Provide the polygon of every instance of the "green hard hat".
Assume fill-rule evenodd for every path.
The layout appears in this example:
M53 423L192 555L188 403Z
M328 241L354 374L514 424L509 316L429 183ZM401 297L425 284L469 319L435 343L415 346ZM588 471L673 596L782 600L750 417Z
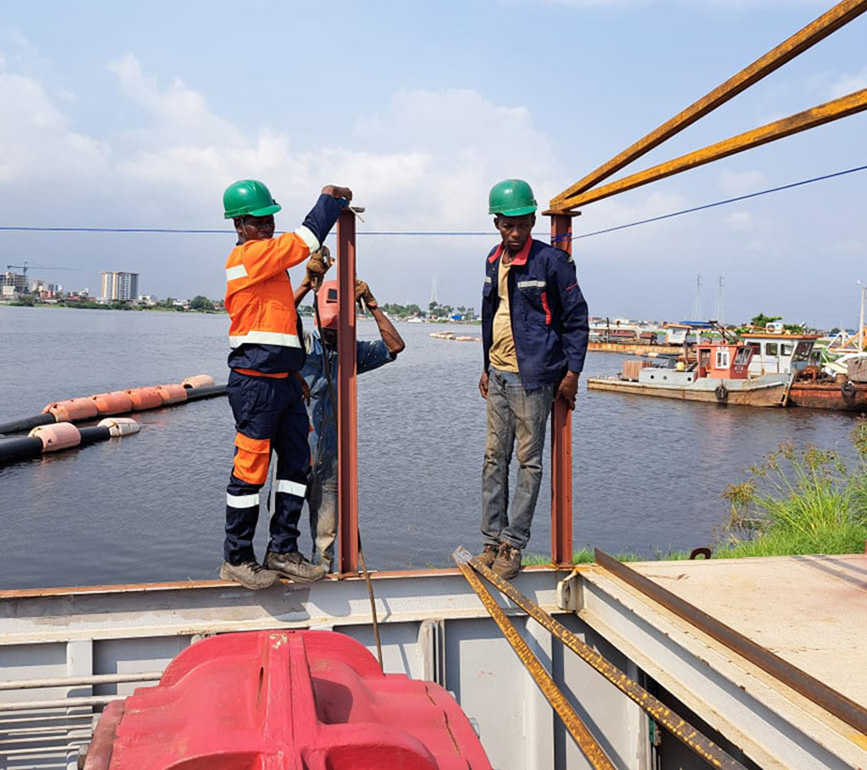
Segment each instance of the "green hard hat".
M282 208L273 198L269 190L262 182L255 180L240 180L227 187L223 195L224 218L228 219L248 215L260 217L279 212Z
M498 183L492 187L489 196L489 214L500 214L506 216L521 216L535 212L537 208L537 204L530 186L527 182L519 179L508 179Z

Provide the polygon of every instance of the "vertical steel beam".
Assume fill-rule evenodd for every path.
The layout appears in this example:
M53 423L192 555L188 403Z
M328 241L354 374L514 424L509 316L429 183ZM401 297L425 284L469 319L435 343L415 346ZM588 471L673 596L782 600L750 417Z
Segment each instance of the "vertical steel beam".
M340 214L337 227L338 296L339 301L338 322L338 412L337 417L338 439L338 573L358 573L358 508L357 485L357 403L356 380L357 375L355 293L356 271L356 224L354 212L347 207Z
M572 428L571 411L562 399L555 399L551 419L551 471L552 493L552 562L558 566L571 566L573 550L572 501ZM551 218L551 240L553 245L572 254L572 216L568 214L553 214Z

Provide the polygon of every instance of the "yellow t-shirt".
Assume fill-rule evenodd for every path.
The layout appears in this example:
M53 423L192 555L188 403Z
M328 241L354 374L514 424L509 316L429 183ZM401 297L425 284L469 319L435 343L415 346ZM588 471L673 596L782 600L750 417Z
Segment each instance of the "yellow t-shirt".
M505 264L503 257L501 256L498 268L498 292L499 302L493 321L492 345L489 352L490 364L495 367L504 371L515 372L519 371L511 324L510 309L508 289L508 279L510 264Z

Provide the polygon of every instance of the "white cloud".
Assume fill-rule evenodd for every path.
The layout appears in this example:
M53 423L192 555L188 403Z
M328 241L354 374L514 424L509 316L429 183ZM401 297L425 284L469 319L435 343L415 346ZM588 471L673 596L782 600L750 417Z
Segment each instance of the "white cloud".
M745 211L735 211L725 216L722 220L726 227L735 231L745 231L753 229L754 223L753 215L749 212Z
M12 74L0 74L0 103L16 107L5 111L0 127L0 181L18 192L19 198L26 189L37 187L61 178L75 186L86 188L105 171L110 159L110 148L87 135L74 131L63 114L52 102L50 97L39 83L31 78Z
M760 190L768 184L766 174L756 170L750 171L736 172L724 169L720 175L718 182L720 190L727 196L737 196L749 194Z
M486 206L487 193L492 183L502 178L513 176L530 179L541 205L556 191L553 180L558 174L548 136L535 128L530 113L525 108L496 105L473 90L452 89L442 91L413 91L397 93L382 111L358 120L354 137L358 143L401 148L413 162L403 165L403 154L384 153L368 163L395 163L394 173L388 176L373 173L373 184L365 180L365 192L375 201L381 197L392 201L392 215L418 226L425 222L437 221L445 228L478 222ZM399 201L394 194L395 184L401 196Z
M357 202L368 207L366 228L398 230L476 230L491 226L486 213L487 193L492 182L511 175L531 179L542 207L559 188L560 173L547 137L534 127L531 114L523 107L497 105L471 90L413 91L398 93L376 113L361 118L343 146L295 148L289 134L262 128L251 137L213 111L204 97L178 79L162 85L131 53L108 67L116 75L122 99L141 108L128 111L122 101L115 109L137 123L102 141L75 130L65 112L76 102L74 93L49 94L35 77L0 74L0 100L17 106L0 125L0 204L9 223L129 226L219 227L222 223L220 199L223 188L234 179L249 177L264 179L284 208L277 226L290 230L301 219L323 184L332 182L352 185ZM97 248L109 250L110 256L85 249L68 257L88 271L106 270L106 259L114 260L116 269L132 269L147 274L147 292L220 295L219 270L213 270L214 255L189 239L173 239L155 253L152 240L128 239L119 255L116 241L102 237ZM477 239L464 239L444 253L425 248L423 260L415 243L413 269L424 274L435 265L444 275L472 269L466 256L479 248ZM391 265L405 272L408 244L401 239L378 239L376 246L379 270ZM405 292L405 275L391 287L392 297ZM67 242L73 250L83 241L77 236Z
M147 112L152 122L147 131L139 134L140 141L159 146L167 144L181 145L194 142L198 145L233 145L241 142L241 136L235 128L211 112L204 97L184 84L179 78L175 80L168 86L161 89L155 77L146 75L134 55L128 54L121 59L109 65L109 70L116 75L123 94Z
M841 241L836 241L829 244L831 250L839 253L848 254L867 254L867 244L862 240L853 238Z
M831 99L838 98L862 89L867 88L867 66L855 74L845 75L841 77L835 82L831 83L829 90Z
M117 170L131 185L156 186L171 192L197 190L198 200L212 202L215 191L237 177L262 177L283 204L305 206L315 190L328 181L353 185L357 200L371 210L371 221L387 229L452 228L478 223L491 181L509 175L529 177L540 191L550 187L555 166L549 140L534 128L526 108L497 106L470 90L414 91L397 93L381 111L359 119L348 146L320 147L306 151L293 150L291 136L263 128L252 140L212 112L202 97L178 80L165 87L144 72L135 57L130 54L110 67L117 74L123 94L145 110L150 121L125 136L132 149L118 161ZM489 126L481 143L478 126Z

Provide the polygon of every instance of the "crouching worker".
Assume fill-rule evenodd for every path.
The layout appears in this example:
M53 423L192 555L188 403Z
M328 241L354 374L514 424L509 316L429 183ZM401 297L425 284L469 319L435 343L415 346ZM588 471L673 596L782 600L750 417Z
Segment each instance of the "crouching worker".
M345 187L326 186L300 228L274 238L274 214L281 210L264 183L247 179L228 186L223 197L225 218L232 219L239 240L226 261L227 287L225 305L231 319L228 394L236 425L234 465L227 489L226 528L223 563L219 576L255 590L270 586L282 575L299 582L312 582L324 576L325 570L308 562L298 550L298 524L305 495L310 456L307 439L309 427L300 372L305 358L288 270L316 252L353 194ZM272 449L277 455L276 478L273 482L274 510L270 523L270 537L263 568L255 558L253 541L259 513L260 491L267 478Z
M337 524L338 493L337 486L337 418L336 409L337 387L337 332L338 294L336 280L322 283L316 294L319 328L312 333L304 332L304 342L307 356L302 373L310 392L310 419L312 430L309 435L311 462L308 490L311 534L314 544L313 563L326 571L331 571ZM378 327L380 339L373 341L357 341L356 365L358 375L377 368L394 360L405 347L405 343L387 316L382 311L365 281L357 281L355 299L370 311ZM330 265L327 255L323 259L311 260L306 277L296 292L296 306L314 288Z

